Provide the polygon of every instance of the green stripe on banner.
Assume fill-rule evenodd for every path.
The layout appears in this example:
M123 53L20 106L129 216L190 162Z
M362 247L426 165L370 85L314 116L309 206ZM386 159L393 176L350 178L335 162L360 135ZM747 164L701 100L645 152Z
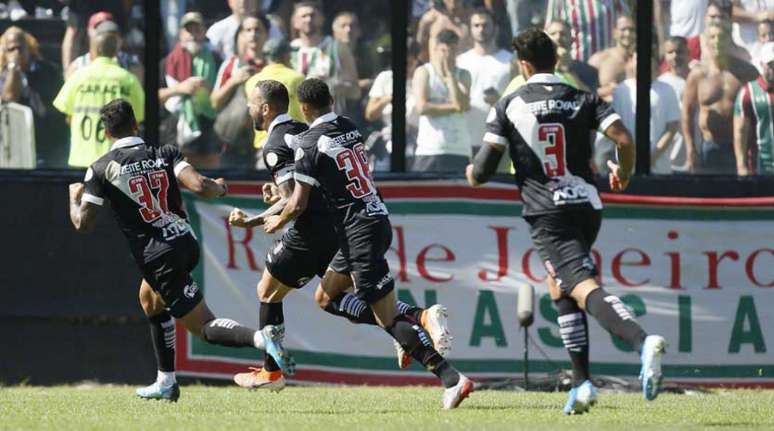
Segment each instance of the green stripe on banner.
M395 357L375 357L293 350L292 352L297 362L302 365L332 367L366 371L399 372ZM664 377L671 378L757 378L774 377L774 365L663 365ZM453 359L454 366L464 372L507 373L523 373L523 361L503 359ZM237 349L207 344L197 338L192 338L191 348L193 354L207 356L208 361L223 358L260 361L262 354L252 349ZM610 363L599 362L591 366L592 373L597 374L629 376L640 374L640 366L636 364ZM534 372L552 372L558 368L567 369L571 365L566 361L529 360L529 369ZM425 371L422 367L413 362L410 371Z
M774 219L774 209L768 208L699 207L669 207L624 205L607 205L604 210L604 217L614 219L682 220L699 221L736 220L767 220ZM411 201L397 199L387 201L387 205L390 212L395 215L411 215L434 214L463 215L506 216L521 217L522 203L490 202L479 200L461 200L435 201L431 199ZM233 206L245 209L263 209L267 207L261 200L254 198L228 197L208 201L208 203ZM190 211L193 224L193 211Z

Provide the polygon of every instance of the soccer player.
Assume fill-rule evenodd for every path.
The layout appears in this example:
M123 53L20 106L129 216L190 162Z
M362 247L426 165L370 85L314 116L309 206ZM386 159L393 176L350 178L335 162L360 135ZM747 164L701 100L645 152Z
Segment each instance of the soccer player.
M596 400L596 391L589 379L588 330L584 310L596 318L607 331L622 338L641 353L641 374L643 393L647 400L656 399L662 380L660 361L665 349L665 340L662 336L646 334L619 298L606 292L595 280L597 273L590 251L600 229L602 204L594 184L590 161L592 150L591 132L598 129L616 144L620 165L608 161L610 188L618 193L627 187L634 163L635 151L631 136L610 106L598 97L563 84L553 73L556 62L556 49L549 36L539 30L532 29L519 34L512 42L528 84L501 100L490 113L483 147L466 171L467 181L474 186L485 183L492 175L506 147L515 163L515 178L524 202L523 216L529 225L531 237L547 269L549 290L559 312L560 333L573 365L573 387L564 411L569 414L585 412Z
M259 328L272 324L284 334L283 298L291 291L302 287L316 275L322 277L339 247L334 218L319 190L312 190L308 207L268 253L263 274L257 288L259 302ZM256 130L266 130L268 134L263 153L264 161L272 176L274 184L268 183L263 186L264 201L273 205L262 213L253 217L236 207L229 216L230 224L241 227L252 227L261 225L267 217L281 212L294 190L294 151L297 146L295 137L309 128L305 124L294 120L288 115L289 99L288 89L280 82L275 80L258 81L250 94L248 108ZM376 325L375 317L364 301L346 290L331 298L319 286L314 297L320 307L332 314L342 316L356 323ZM419 321L431 336L437 349L445 355L450 348L451 339L446 323L446 309L438 304L425 310L399 301L399 311ZM263 368L235 375L234 380L238 385L248 388L263 388L279 392L285 385L284 376L271 357L267 354ZM400 346L396 345L400 368L409 366L410 358Z
M70 219L78 232L88 231L95 225L97 210L108 200L121 229L128 240L131 252L143 275L139 296L141 304L150 324L152 340L159 370L156 382L136 391L139 398L175 400L181 395L174 373L175 337L173 318L180 320L189 331L209 343L235 347L251 347L266 350L281 367L287 367L289 358L280 342L277 328L268 325L258 332L230 319L216 318L208 307L190 273L199 261L199 246L183 210L178 181L203 198L223 196L228 191L222 179L213 180L201 175L183 159L176 147L168 146L157 148L146 143L138 136L138 126L131 106L125 99L116 99L103 106L98 113L107 137L112 143L111 149L88 168L83 183L70 184Z
M334 209L335 221L338 226L339 249L321 283L322 290L332 299L354 284L355 295L369 305L379 326L385 329L402 347L412 357L441 379L444 386L443 407L449 409L457 407L473 390L473 382L461 374L436 351L428 334L413 317L397 312L394 284L384 253L389 249L392 238L392 230L386 206L377 190L370 173L361 134L350 120L332 113L333 99L327 85L321 80L312 78L304 81L298 88L298 96L302 111L311 128L299 136L299 146L295 151L294 191L281 214L266 218L263 229L268 233L276 232L290 221L302 215L309 206L313 188L320 190L330 207Z

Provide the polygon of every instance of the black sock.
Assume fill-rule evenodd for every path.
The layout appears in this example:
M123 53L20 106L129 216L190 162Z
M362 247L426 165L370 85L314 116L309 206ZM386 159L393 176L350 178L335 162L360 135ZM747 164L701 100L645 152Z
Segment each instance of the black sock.
M397 301L397 308L399 313L407 315L411 317L416 321L421 323L421 316L424 311L424 309L409 304L401 301Z
M259 310L259 329L263 329L267 325L279 326L284 324L284 315L282 302L276 303L267 303L261 302ZM280 368L269 354L265 353L264 365L263 366L266 371L275 371L280 370Z
M218 318L207 322L203 325L202 332L202 336L205 341L209 343L231 347L255 347L254 337L256 330L246 327L231 319L223 318Z
M174 322L171 316L165 311L160 314L148 317L150 327L151 337L158 368L159 371L168 372L175 372L175 331Z
M560 328L560 334L565 347L570 357L573 371L572 383L575 388L585 381L590 379L589 364L588 326L586 315L572 298L563 297L553 302L557 307L559 312L558 321Z
M398 315L390 326L384 328L402 347L410 356L419 362L435 375L440 378L444 386L448 388L456 385L459 380L459 372L455 369L433 348L433 344L429 336L419 324L411 318L405 315Z
M595 317L602 327L610 333L619 337L629 344L639 353L641 350L642 344L647 335L617 296L608 294L601 288L596 288L586 297L586 309L588 313Z
M357 324L377 325L375 318L368 304L363 301L356 296L348 292L344 292L331 299L329 303L324 309L328 313L344 317Z

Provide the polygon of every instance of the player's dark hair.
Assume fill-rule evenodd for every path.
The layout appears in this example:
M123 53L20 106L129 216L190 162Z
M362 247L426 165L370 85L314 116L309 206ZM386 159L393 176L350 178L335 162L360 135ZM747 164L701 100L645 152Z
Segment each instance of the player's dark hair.
M102 107L99 112L101 120L108 134L115 138L121 138L134 135L135 131L136 121L132 106L129 102L124 99L115 99Z
M263 97L264 101L270 105L275 112L287 112L289 104L289 96L287 88L280 82L275 80L264 80L256 82L256 87L259 88Z
M308 78L299 85L297 92L299 102L310 105L314 110L321 110L329 108L332 101L332 97L328 85L322 80L315 78Z
M459 37L456 32L447 29L439 32L436 37L436 42L440 44L452 45L456 45L459 41Z
M548 71L553 72L557 60L556 47L548 35L540 29L532 28L522 32L513 39L512 44L513 48L516 52L519 60L525 61L533 65L537 71Z

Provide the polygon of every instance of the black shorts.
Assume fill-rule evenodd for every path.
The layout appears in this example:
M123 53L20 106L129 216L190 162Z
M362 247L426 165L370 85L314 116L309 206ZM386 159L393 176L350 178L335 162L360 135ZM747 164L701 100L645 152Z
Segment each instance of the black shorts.
M589 209L581 209L567 210L562 212L524 217L530 226L530 235L545 265L547 272L556 279L558 285L564 294L569 294L576 285L583 281L597 276L598 272L591 254L591 248L599 232L602 216L600 210Z
M338 249L338 239L332 223L320 221L317 226L301 225L296 224L287 231L273 246L267 255L265 263L266 268L272 276L286 286L293 288L301 288L316 275L322 277L327 269L328 265Z
M156 292L160 294L169 313L176 318L180 318L186 315L203 300L203 295L197 284L192 278L190 274L197 264L199 259L199 245L193 236L189 235L182 239L178 240L174 248L158 257L140 266L144 278Z
M392 238L392 229L388 217L370 218L363 216L361 221L346 227L346 241L340 244L340 249L330 264L330 269L340 274L351 274L354 281L355 294L362 300L370 304L375 303L391 292L394 288L394 280L391 275L385 255L391 244Z

